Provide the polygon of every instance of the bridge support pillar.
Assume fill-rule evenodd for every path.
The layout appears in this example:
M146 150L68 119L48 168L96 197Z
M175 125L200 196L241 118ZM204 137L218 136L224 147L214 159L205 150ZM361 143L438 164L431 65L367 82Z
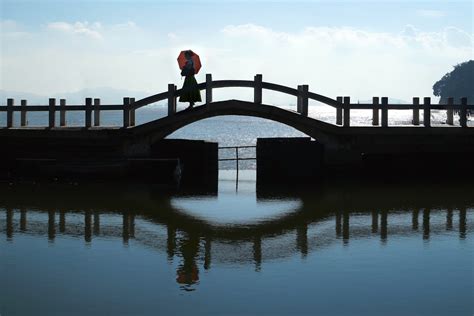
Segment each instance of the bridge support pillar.
M314 183L321 180L323 176L324 146L320 143L316 141L311 141L310 137L303 137L299 138L257 138L257 187L263 189L278 185L287 185L290 183L293 185L301 185L305 183Z

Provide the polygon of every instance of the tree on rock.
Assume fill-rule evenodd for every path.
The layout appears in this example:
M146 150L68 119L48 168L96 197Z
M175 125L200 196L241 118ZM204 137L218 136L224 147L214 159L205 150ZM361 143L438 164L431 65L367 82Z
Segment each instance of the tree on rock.
M455 103L459 103L459 99L466 96L468 104L474 103L474 60L470 60L454 66L454 70L446 74L438 81L433 86L433 94L440 97L439 104L447 104L447 99L452 96L455 100ZM470 114L473 114L472 109Z

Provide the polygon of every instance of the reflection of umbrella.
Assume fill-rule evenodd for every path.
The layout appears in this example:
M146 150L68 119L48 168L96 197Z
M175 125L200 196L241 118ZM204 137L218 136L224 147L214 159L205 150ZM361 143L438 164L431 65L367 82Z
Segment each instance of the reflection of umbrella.
M188 271L185 267L178 269L177 274L178 274L176 280L179 284L187 284L189 285L197 283L199 280L199 272L197 268L194 264L190 271Z
M201 64L199 56L197 54L190 50L187 50L191 53L191 58L192 58L194 65L194 69L196 75L199 71L201 67ZM177 59L178 63L180 69L183 69L186 63L185 51L181 51Z

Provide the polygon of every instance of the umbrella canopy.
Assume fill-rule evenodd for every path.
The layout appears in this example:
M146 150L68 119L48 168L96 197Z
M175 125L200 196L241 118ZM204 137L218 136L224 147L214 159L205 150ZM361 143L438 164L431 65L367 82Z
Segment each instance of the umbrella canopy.
M188 51L181 51L177 59L178 63L180 69L183 69L186 64L186 52L190 52L191 58L193 61L194 67L194 71L196 75L199 71L201 67L201 64L200 57L195 53L191 50L186 50Z

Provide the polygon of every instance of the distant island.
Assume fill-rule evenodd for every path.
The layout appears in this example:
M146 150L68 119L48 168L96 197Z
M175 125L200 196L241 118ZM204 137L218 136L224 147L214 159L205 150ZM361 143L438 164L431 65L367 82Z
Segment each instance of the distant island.
M438 81L433 86L433 94L440 97L439 104L447 104L448 97L453 97L456 104L460 98L467 97L468 104L474 103L474 60L470 60L454 66L454 70L446 74ZM474 111L470 110L470 115L474 114Z

